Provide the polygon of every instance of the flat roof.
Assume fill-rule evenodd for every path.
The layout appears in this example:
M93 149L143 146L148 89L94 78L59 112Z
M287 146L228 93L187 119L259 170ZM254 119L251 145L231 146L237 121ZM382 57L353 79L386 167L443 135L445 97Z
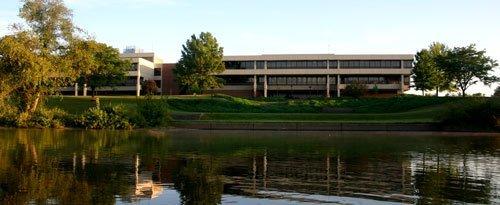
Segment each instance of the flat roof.
M335 54L264 54L262 55L242 55L224 56L223 59L225 61L269 61L292 60L413 60L415 55L411 54L349 54L347 55L343 54L339 55Z

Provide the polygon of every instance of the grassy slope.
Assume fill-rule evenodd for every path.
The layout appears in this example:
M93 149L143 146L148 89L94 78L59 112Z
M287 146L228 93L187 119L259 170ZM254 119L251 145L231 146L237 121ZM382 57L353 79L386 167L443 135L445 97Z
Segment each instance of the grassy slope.
M331 99L293 100L273 99L251 100L226 96L200 96L196 97L172 97L167 100L176 115L191 115L190 119L244 122L249 121L311 121L334 122L408 122L436 122L435 116L442 110L443 104L461 100L457 98L414 97L414 96L379 99L368 98L364 99ZM70 113L77 114L81 113L93 105L89 98L79 97L50 97L47 102L48 107L58 107ZM101 105L114 104L121 104L134 109L138 100L143 100L143 98L129 97L100 97ZM350 113L338 113L339 110L352 112Z

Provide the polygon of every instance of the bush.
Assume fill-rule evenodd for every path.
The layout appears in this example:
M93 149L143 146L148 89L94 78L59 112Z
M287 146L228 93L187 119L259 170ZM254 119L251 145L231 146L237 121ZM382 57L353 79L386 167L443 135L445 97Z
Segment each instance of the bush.
M367 91L367 88L365 84L363 84L355 82L347 85L343 92L343 95L349 97L357 98L361 97L365 95Z
M490 98L475 98L459 103L450 104L442 115L439 116L439 120L441 120L443 126L452 128L481 129L498 129L497 125L500 114L500 101L497 96Z
M136 116L135 121L138 125L146 127L153 127L166 126L171 120L169 108L168 103L166 99L155 100L150 96L146 96L145 100L139 102L138 100L137 109L139 116Z
M144 82L143 87L143 93L147 95L154 95L157 91L158 88L155 81L153 80L148 80Z
M102 108L98 107L93 107L88 110L78 117L75 121L75 125L81 127L92 129L132 129L133 126L131 124L123 106L121 105L114 106L106 106Z
M0 101L0 126L6 126L11 127L16 126L17 113L17 109L15 107L8 104L4 102Z
M31 116L27 122L22 121L23 117L20 117L18 122L18 126L23 127L49 128L60 128L65 127L66 122L67 122L72 118L66 112L60 109L56 108L48 109L50 108L41 107Z

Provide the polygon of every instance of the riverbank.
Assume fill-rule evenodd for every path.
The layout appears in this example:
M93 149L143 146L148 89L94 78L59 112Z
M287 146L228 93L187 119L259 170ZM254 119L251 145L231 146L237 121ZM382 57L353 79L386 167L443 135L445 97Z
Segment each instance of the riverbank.
M163 97L155 96L150 98L127 96L111 96L99 97L101 106L118 106L122 108L125 117L132 118L128 121L132 123L138 122L137 111L146 100L156 107L161 104L168 106L171 118L169 126L185 128L217 129L284 130L357 130L404 130L405 128L413 130L481 130L484 128L472 129L466 129L460 125L453 128L444 128L441 124L444 114L451 111L455 115L454 109L459 113L465 113L463 107L471 107L475 109L477 101L495 102L497 99L483 98L431 97L413 96L397 96L390 98L371 98L351 99L347 98L315 99L286 99L280 98L258 99L247 99L221 95L211 96L177 96ZM59 109L70 115L80 115L96 105L89 97L65 97L47 97L46 107L53 109ZM497 104L489 103L496 106L486 107L488 112L495 113L498 108ZM477 109L468 112L473 114L480 113ZM142 113L149 113L148 109L142 109ZM457 108L452 105L458 105L463 106Z

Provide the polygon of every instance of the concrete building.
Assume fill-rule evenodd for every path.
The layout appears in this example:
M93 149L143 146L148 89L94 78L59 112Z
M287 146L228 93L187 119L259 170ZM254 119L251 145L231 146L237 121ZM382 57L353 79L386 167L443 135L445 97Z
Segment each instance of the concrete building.
M163 59L159 58L152 52L144 52L140 49L136 49L135 47L127 47L124 51L120 56L123 59L129 60L133 64L130 70L127 74L127 79L121 87L128 87L127 90L133 90L137 96L140 96L142 88L141 87L142 83L148 80L154 80L158 88L158 92L161 93L162 91L162 75Z
M356 82L366 85L370 95L394 95L408 90L414 55L345 55L323 54L287 55L259 55L237 56L224 56L226 70L219 75L225 82L224 87L210 91L216 93L222 93L237 96L253 97L284 96L302 97L315 96L324 96L328 97L341 96L347 85ZM176 90L166 83L165 88L171 90Z
M140 96L141 95L142 85L145 81L154 80L158 88L157 92L162 93L162 74L163 60L159 58L152 52L145 52L141 49L138 49L134 47L126 47L120 57L123 59L129 60L132 64L130 70L126 74L126 80L123 82L116 85L103 87L97 89L98 94L102 95L111 94L122 95L124 94ZM61 89L63 93L72 94L76 96L80 95L87 96L90 88L85 85L81 85L75 84L74 87L66 87Z

